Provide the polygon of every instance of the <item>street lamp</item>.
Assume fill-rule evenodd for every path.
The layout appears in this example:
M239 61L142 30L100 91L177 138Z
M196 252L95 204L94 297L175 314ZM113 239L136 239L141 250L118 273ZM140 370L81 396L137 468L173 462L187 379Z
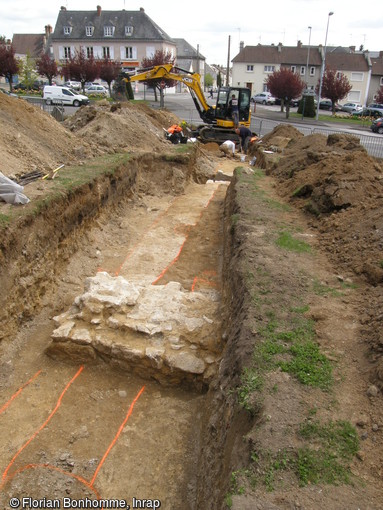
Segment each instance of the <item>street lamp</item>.
M311 36L311 32L312 28L310 25L308 28L310 32L309 33L309 38L308 51L307 55L306 72L306 92L308 89L308 74L309 60L310 50Z
M311 36L311 32L312 28L310 25L308 28L310 32L309 33L309 40L307 57L306 68L306 89L303 98L302 116L302 120L304 118L306 101L306 97L308 93L309 88L308 87L308 74L309 60L310 50Z
M325 69L325 62L326 52L327 40L329 24L330 17L335 13L333 12L329 12L325 39L324 53L323 57L323 61L321 71L320 82L318 98L317 109L316 120L318 120L319 114L319 105L321 96L323 80L323 77Z

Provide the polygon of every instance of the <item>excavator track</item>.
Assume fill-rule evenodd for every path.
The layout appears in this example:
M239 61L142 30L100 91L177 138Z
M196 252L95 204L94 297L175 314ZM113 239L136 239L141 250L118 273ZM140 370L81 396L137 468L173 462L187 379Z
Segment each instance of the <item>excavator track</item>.
M239 143L239 136L231 129L218 128L215 126L202 126L198 131L198 136L199 140L203 143L215 142L221 144L226 141L230 140L237 144Z

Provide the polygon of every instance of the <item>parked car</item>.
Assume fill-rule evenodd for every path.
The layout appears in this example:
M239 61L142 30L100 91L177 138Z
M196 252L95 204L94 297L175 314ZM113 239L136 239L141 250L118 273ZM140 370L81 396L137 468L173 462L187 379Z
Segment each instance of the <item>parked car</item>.
M77 81L66 81L64 84L65 87L71 88L75 90L80 90L81 88L81 83Z
M109 91L104 86L100 85L92 85L85 89L85 93L89 95L89 94L93 94L107 96L109 95Z
M355 110L356 111L361 110L362 108L362 106L358 103L352 102L348 102L341 106L341 111L347 112L350 113Z
M321 100L319 104L319 109L332 111L333 109L333 104L331 100ZM336 112L341 110L341 106L340 105L336 103L335 106L335 110Z
M27 90L27 86L24 83L20 82L13 85L13 90Z
M65 106L73 106L77 107L81 105L86 105L90 102L88 97L80 94L76 94L74 90L67 87L59 86L45 86L43 93L43 98L47 104L61 104Z
M383 104L379 103L370 103L368 106L368 108L374 108L378 109L383 110Z
M270 104L275 104L276 100L277 99L270 94L272 93L266 92L261 92L263 93L256 94L251 97L251 101L257 103L265 105L267 104L272 105Z
M354 116L362 116L369 117L378 118L382 117L383 113L383 109L379 110L380 109L370 108L364 108L360 110L354 110L349 113Z
M377 118L379 119L374 120L370 127L370 129L374 132L381 134L383 134L383 117Z

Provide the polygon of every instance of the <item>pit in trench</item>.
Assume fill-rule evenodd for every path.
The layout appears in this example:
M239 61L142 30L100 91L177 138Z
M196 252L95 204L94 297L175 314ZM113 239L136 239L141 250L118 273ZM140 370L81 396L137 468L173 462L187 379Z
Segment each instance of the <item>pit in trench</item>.
M194 508L196 484L196 467L200 437L200 425L204 398L200 392L206 388L214 374L221 350L220 311L220 288L222 248L222 210L227 184L189 184L183 194L169 201L168 197L145 196L135 203L127 203L117 218L111 218L88 232L86 245L70 262L58 298L69 307L56 321L58 325L49 348L51 359L42 354L51 334L49 312L46 308L29 328L23 331L13 346L12 366L13 374L9 379L9 395L41 368L39 376L26 386L1 419L3 471L2 506L12 497L59 498L65 493L73 499L86 497L121 498L131 504L132 498L157 499L168 509ZM136 309L124 299L117 304L112 282L119 282L123 288L134 286L137 297ZM72 277L81 268L77 276L89 274L89 267L97 267L99 271L86 283L91 295L83 292L81 278ZM85 360L86 366L73 381L75 375ZM165 317L158 316L165 307ZM123 318L129 310L129 321ZM21 425L15 432L14 423ZM145 342L145 350L139 348Z

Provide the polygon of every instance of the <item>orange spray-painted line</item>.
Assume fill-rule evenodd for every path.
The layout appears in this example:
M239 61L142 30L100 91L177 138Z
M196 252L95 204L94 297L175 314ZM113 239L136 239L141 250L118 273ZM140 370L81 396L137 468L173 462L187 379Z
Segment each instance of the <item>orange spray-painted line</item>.
M194 292L197 282L201 282L207 284L208 286L215 287L215 288L218 287L217 283L210 280L205 279L197 277L195 277L192 284L191 291Z
M17 458L22 452L32 441L46 426L57 411L61 404L62 399L66 392L74 381L80 374L85 366L81 366L77 372L68 383L65 387L60 396L57 402L55 407L43 424L40 427L28 440L15 454L2 475L2 479L5 480L7 477L10 469Z
M0 414L2 414L15 398L21 393L23 389L31 383L35 379L40 375L41 371L40 369L39 371L35 373L33 377L27 381L24 385L20 387L16 393L0 408Z
M135 398L132 402L130 406L126 416L123 422L119 428L117 433L110 444L106 451L97 468L90 483L90 486L93 486L96 478L102 466L114 445L119 437L133 410L135 404L143 392L146 386L143 386L138 393Z
M176 256L163 270L160 274L152 283L152 285L155 285L166 273L173 264L176 263L180 256L184 246L187 240L188 236L186 236Z
M98 500L100 499L100 495L96 489L90 485L89 481L86 480L80 476L69 472L55 466L47 464L28 464L16 470L4 480L0 486L0 489L2 489L6 483L13 479L17 475L27 470L32 469L49 469L60 473L68 477L75 479L84 485L90 490L94 493Z

